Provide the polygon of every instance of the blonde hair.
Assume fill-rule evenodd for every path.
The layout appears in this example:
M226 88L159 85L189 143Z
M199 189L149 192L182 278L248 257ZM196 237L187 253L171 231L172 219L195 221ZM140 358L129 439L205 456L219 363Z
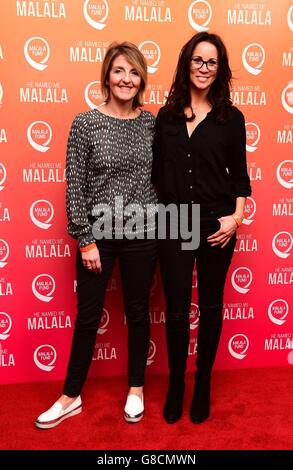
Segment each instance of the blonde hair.
M105 100L108 101L110 94L110 88L108 83L109 77L113 62L119 55L123 55L128 62L135 68L141 79L141 82L139 90L133 101L133 109L139 106L143 106L143 97L147 82L147 66L145 58L136 45L130 42L124 42L120 43L114 42L109 46L102 65L101 74L101 87Z

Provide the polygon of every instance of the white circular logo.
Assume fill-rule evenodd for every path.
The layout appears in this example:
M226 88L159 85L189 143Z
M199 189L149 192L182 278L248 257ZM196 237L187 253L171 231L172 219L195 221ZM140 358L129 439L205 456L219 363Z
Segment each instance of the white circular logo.
M287 16L288 25L291 31L293 32L293 5L289 8Z
M3 88L1 82L0 83L0 106L2 104L3 96Z
M87 105L92 109L96 109L99 105L103 103L104 99L102 94L100 85L101 85L100 81L93 81L88 84L85 89L85 94L84 94Z
M27 61L32 67L39 71L44 71L48 66L46 63L48 60L50 53L50 48L48 42L43 38L35 36L37 37L32 37L27 40L24 46L24 54Z
M4 312L0 312L0 340L6 340L10 335L8 334L10 330L12 325L12 321L10 316L6 313Z
M40 300L45 302L49 302L54 298L51 296L54 292L55 290L55 281L53 277L47 274L40 274L33 279L32 286L32 290L34 295Z
M143 42L138 46L139 49L142 53L147 63L148 73L152 74L156 72L159 68L155 66L157 66L160 60L161 54L159 45L156 42L148 40Z
M33 148L40 152L47 152L50 147L48 146L52 138L52 130L49 124L44 121L33 121L29 126L27 130L27 137L30 144Z
M153 340L150 340L149 350L148 352L147 365L149 365L153 363L154 361L154 357L156 353L156 346Z
M278 232L274 237L272 241L272 248L275 254L281 258L285 259L289 257L290 255L290 251L292 247L293 243L293 238L291 234L291 233L284 231L282 232Z
M7 263L6 261L9 255L9 246L7 242L3 239L0 239L0 268L6 267Z
M199 32L209 31L207 26L210 22L212 17L212 10L210 4L205 0L195 0L189 7L188 12L188 16L189 22L193 29Z
M108 4L106 0L99 0L101 1L95 0L96 1L90 0L86 0L83 7L84 18L85 18L89 25L96 29L101 30L106 26L105 22L108 16L109 12L109 8Z
M50 223L54 215L54 209L52 204L47 200L37 200L31 205L30 210L30 217L33 223L38 227L44 229L49 229L52 225Z
M285 188L288 189L292 189L293 187L293 160L283 160L278 166L276 172L277 179L280 184Z
M51 345L45 344L44 345L40 345L34 352L33 358L35 363L37 367L44 371L49 372L55 367L54 363L55 363L57 357L57 353L55 348Z
M249 345L249 340L247 336L243 334L237 334L230 338L228 345L228 349L231 355L235 358L241 360L245 358L247 354L246 353L248 349Z
M285 110L290 113L293 114L293 84L291 81L284 89L282 92L281 97L282 104Z
M258 125L253 122L249 122L245 124L246 130L246 150L249 152L255 152L256 149L257 151L257 145L259 141L260 137L260 129Z
M98 331L98 334L102 335L103 334L107 331L107 328L109 321L110 318L108 310L107 311L104 307L103 310L101 319L100 324Z
M4 186L2 186L4 183L6 179L7 174L6 173L6 169L4 165L0 162L0 191L4 189Z
M199 321L199 308L197 304L193 303L191 303L191 308L189 316L190 320L190 330L194 330L198 327Z
M254 75L259 75L262 71L261 67L263 66L265 59L265 52L264 47L257 43L251 43L244 48L242 55L242 61L245 68L248 72Z
M247 197L246 200L244 210L244 215L243 224L248 225L249 225L254 221L254 217L256 210L256 204L255 200L251 197Z
M270 303L270 304L268 308L268 315L271 321L275 324L279 325L283 325L284 324L286 320L284 319L287 317L289 310L289 306L287 302L285 300L281 299L277 299Z
M232 285L236 291L240 293L245 294L250 290L249 287L253 279L252 272L249 268L245 267L239 267L233 272L231 280L232 284Z

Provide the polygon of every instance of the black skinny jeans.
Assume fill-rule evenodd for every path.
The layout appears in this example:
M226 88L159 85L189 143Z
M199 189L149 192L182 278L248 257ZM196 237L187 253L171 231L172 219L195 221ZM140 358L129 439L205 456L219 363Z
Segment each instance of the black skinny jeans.
M219 229L220 225L218 218L233 213L235 208L225 204L219 204L216 209L205 208L201 208L200 243L199 247L195 250L181 250L181 244L182 240L159 240L159 249L160 265L166 302L166 320L168 324L168 316L173 315L182 314L186 316L189 314L192 295L192 276L195 260L196 260L198 288L198 302L201 316L211 314L217 317L212 320L218 323L222 324L222 311L225 280L235 247L236 239L235 233L224 248L219 245L212 247L207 241L207 237L215 232Z
M76 263L77 279L77 292L78 308L70 356L63 393L70 397L74 397L79 395L85 382L92 358L96 339L96 334L101 319L107 285L112 272L115 260L118 256L120 266L125 312L128 328L128 386L142 386L144 382L144 376L149 346L150 335L149 330L150 326L149 311L149 295L157 258L157 240L122 239L124 240L105 240L97 241L103 271L98 275L83 267L80 250L77 251Z

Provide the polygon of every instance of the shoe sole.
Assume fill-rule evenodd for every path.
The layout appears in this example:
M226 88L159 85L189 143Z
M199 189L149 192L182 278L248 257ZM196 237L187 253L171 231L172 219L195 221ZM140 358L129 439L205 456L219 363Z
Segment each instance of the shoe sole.
M52 421L44 422L40 422L36 421L35 424L36 427L40 429L48 429L52 428L56 426L66 419L70 417L74 416L82 412L82 405L79 406L79 407L73 410L57 419Z
M209 418L210 414L200 417L194 417L190 415L190 418L193 424L200 424L207 420Z
M172 419L166 418L164 415L164 419L167 424L174 424L180 420L182 416L181 414L180 417Z
M124 417L125 421L129 423L136 423L142 420L143 416L144 416L142 412L140 415L132 417L130 416L125 414Z

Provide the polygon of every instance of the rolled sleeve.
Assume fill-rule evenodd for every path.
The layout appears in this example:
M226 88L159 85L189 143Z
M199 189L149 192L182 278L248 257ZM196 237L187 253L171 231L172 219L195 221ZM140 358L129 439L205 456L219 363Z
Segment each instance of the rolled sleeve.
M88 137L89 127L85 118L81 112L74 120L71 127L67 143L66 166L66 209L68 221L67 231L72 237L77 239L80 247L93 243L95 239L92 234L92 227L89 222L86 201L87 175L88 141Z
M233 197L246 197L251 195L251 188L250 181L247 170L246 151L246 133L244 116L239 110L235 108L235 115L233 116L232 129L232 142L229 154L228 165L228 169L232 185Z

